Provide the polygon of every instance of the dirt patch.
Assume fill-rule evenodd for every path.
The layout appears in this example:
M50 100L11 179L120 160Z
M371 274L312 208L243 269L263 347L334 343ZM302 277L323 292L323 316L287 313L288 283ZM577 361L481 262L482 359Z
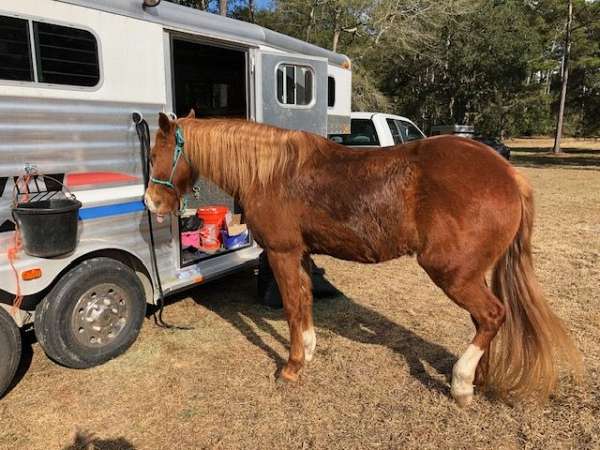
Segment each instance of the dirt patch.
M32 345L32 364L17 387L0 403L0 449L43 449L80 448L116 449L269 448L600 448L600 191L600 174L594 170L563 165L541 168L533 165L524 169L536 189L537 221L534 242L537 272L553 307L566 322L586 359L586 380L580 387L565 380L555 397L544 407L521 405L512 407L478 396L473 407L461 411L450 398L448 382L452 366L474 332L467 314L449 301L432 283L412 259L406 258L375 266L360 265L317 256L316 260L343 295L316 303L317 351L314 361L306 368L298 385L279 386L273 376L287 355L288 333L282 313L255 304L254 274L251 270L193 290L170 304L164 314L169 321L195 326L193 331L163 331L147 320L139 340L127 354L96 369L80 371L64 369L47 360L37 343ZM75 444L73 434L77 428L82 432Z
M515 138L504 141L509 147L520 148L547 149L552 149L554 145L554 138ZM581 139L577 138L563 138L561 141L561 148L564 150L577 150L581 151L588 150L600 150L600 138Z

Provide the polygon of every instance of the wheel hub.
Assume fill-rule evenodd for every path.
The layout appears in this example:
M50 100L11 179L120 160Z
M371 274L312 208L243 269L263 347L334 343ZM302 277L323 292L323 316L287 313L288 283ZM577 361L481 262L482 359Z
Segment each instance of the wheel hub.
M95 286L84 293L77 302L73 311L72 322L73 331L78 341L85 346L94 347L104 346L115 340L124 328L127 322L129 310L128 306L129 300L124 291L117 285L110 283L106 283Z

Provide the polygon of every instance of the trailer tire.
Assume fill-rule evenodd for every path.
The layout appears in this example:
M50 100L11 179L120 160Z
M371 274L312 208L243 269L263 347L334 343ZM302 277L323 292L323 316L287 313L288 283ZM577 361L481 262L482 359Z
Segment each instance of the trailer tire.
M34 322L35 334L40 344L49 358L66 367L81 369L93 367L104 363L124 353L133 343L139 334L145 317L146 301L143 287L137 275L127 266L119 261L104 256L84 261L65 274L61 278L37 307Z
M281 295L278 286L271 269L266 252L263 251L259 256L258 266L257 287L257 292L260 303L274 309L281 309L283 306Z
M22 344L20 331L16 324L5 309L0 306L0 397L1 399L8 388L9 388L17 370L20 362L22 349Z

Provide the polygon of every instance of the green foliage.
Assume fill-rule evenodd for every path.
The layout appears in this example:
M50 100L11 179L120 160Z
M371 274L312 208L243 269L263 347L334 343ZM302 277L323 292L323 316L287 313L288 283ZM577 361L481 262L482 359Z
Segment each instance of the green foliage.
M391 111L411 117L427 130L433 125L452 123L472 124L481 132L502 136L551 134L555 125L560 83L567 1L558 0L274 0L270 8L255 11L256 23L326 48L347 54L353 61L353 110ZM575 0L573 31L565 125L566 135L600 135L600 0ZM232 15L243 20L249 20L247 0L231 0ZM215 5L217 0L174 0L180 3Z
M360 66L355 66L353 73L352 111L393 112L393 107L389 98L381 92L368 73L363 70Z

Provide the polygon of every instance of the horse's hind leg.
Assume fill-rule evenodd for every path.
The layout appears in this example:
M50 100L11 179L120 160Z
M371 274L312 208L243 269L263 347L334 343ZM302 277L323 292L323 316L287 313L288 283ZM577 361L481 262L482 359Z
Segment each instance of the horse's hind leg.
M491 341L496 335L505 318L505 309L501 302L496 298L485 284L483 278L479 281L472 281L461 287L449 287L443 288L447 295L459 305L469 311L476 325L476 332L475 336L465 352L459 359L453 368L451 392L456 401L462 406L469 404L473 397L473 385L477 369L484 352L488 351Z
M284 309L287 319L290 331L290 352L288 361L281 372L281 378L287 381L297 381L299 372L303 365L305 357L303 333L303 324L302 279L301 281L303 271L301 267L301 260L302 256L300 252L279 252L269 251L268 256L269 262L278 285L282 298Z
M489 348L490 343L497 333L505 318L505 309L503 305L487 286L483 274L473 277L465 278L458 276L456 271L441 273L429 267L422 260L418 261L438 286L456 303L470 313L476 328L476 334L467 349L453 367L451 391L452 395L460 406L465 406L472 401L474 389L473 384L477 368L483 355Z

